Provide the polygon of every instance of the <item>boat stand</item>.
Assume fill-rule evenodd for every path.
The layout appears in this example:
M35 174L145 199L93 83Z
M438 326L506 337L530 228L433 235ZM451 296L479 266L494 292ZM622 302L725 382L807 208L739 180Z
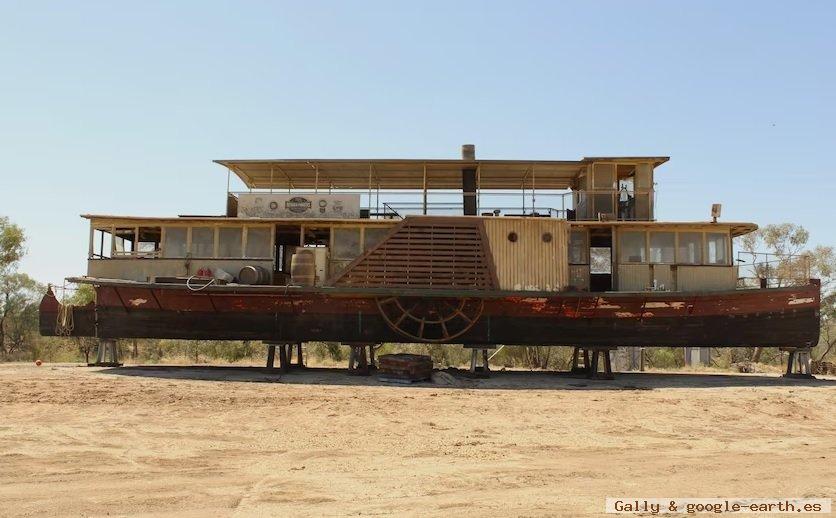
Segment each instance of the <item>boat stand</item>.
M614 380L610 355L610 351L617 349L616 347L575 347L573 352L572 359L571 374L584 374L588 379ZM603 372L599 373L600 359L603 359ZM579 360L582 352L583 368L579 364Z
M369 376L372 370L376 370L375 357L375 349L376 343L370 342L365 343L343 343L350 347L348 363L348 373L354 375Z
M88 363L88 366L105 367L121 367L123 364L119 362L119 353L116 341L115 339L99 339L97 348L96 361L92 363Z
M811 348L780 348L779 350L788 352L788 358L786 371L783 377L787 378L808 379L816 379L812 374L811 365Z
M496 348L488 345L464 345L465 348L471 349L471 359L469 371L471 375L483 377L490 377L489 352L490 351ZM482 366L478 365L480 355L482 360Z
M305 368L304 359L302 346L302 342L264 342L268 346L266 367L271 369L274 368L276 349L277 345L279 348L279 367L282 372L288 372L292 367L297 368ZM294 347L297 349L297 355L296 364L294 365L292 360Z
M575 347L573 351L571 368L570 371L571 374L585 374L588 372L590 365L589 353L587 349L583 349L579 347ZM583 366L579 365L579 360L583 359ZM582 352L582 358L580 357Z

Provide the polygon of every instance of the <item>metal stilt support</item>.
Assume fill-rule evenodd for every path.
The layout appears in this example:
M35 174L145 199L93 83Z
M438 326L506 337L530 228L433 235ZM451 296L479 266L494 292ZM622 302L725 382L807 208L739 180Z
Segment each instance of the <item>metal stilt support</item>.
M113 367L119 367L123 365L119 360L119 353L117 344L115 339L99 339L97 348L96 361L93 363L88 363L88 366Z
M587 349L583 349L579 347L575 347L573 351L571 368L570 372L573 374L586 374L589 370L590 366L589 353ZM583 361L583 365L578 365L581 358Z
M489 355L489 351L495 348L494 346L478 345L472 346L468 345L464 347L471 349L471 356L470 371L471 375L481 375L485 377L490 376ZM481 355L481 367L479 364L479 358Z
M374 349L376 344L368 342L366 343L343 343L350 347L348 366L348 373L354 375L369 376L372 370L376 370Z
M781 348L782 351L788 352L788 358L786 371L783 377L789 378L810 379L816 379L812 374L811 365L811 348Z
M304 359L302 346L302 342L265 342L268 348L267 353L267 368L274 368L277 346L278 350L279 367L281 371L288 372L293 367L304 367ZM292 361L294 347L295 348L297 357L295 366Z
M615 347L575 347L573 353L571 371L572 374L583 374L590 379L597 379L610 380L614 379L610 351L615 350ZM579 362L581 353L583 358L583 366L579 366ZM599 372L599 367L603 367L603 372Z

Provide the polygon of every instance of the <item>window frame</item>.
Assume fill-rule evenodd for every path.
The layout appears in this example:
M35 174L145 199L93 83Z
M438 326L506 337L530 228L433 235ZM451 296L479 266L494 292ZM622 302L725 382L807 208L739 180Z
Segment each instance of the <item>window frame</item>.
M677 253L678 231L674 230L647 230L647 236L648 247L647 245L648 264L658 264L673 265L677 264ZM663 260L657 261L653 261L652 254L652 234L672 234L673 238L673 260L668 262Z
M725 232L709 231L703 232L703 238L704 248L703 265L708 266L732 266L731 247L731 233L727 229ZM709 234L713 234L723 236L725 262L721 263L712 263L708 262L709 258Z
M620 229L617 234L618 237L617 242L619 264L627 265L628 264L634 265L639 264L649 264L648 235L648 231L643 229ZM626 233L632 233L643 234L643 255L643 259L639 261L634 261L626 260L625 255L625 248L622 241Z

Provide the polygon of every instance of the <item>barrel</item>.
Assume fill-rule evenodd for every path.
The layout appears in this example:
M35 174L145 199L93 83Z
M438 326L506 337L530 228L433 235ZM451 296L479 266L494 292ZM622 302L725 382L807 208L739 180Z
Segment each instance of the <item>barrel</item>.
M292 256L291 263L291 280L294 285L309 286L313 286L315 282L315 270L316 272L315 257L312 251L303 249L298 251Z
M261 266L253 265L246 265L239 272L238 279L241 284L250 285L260 285L269 284L271 280L271 276L269 271Z

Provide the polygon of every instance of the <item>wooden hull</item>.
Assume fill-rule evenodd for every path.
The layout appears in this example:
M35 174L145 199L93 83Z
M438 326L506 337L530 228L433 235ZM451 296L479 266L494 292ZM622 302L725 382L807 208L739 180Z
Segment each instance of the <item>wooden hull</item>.
M433 341L443 343L478 344L597 346L777 346L806 347L818 343L820 292L817 282L801 287L697 293L664 292L630 293L593 293L571 292L524 295L500 291L470 299L478 302L479 313L468 317L468 327L455 337L418 340L393 324L398 318L384 315L380 301L400 297L421 301L432 297L408 292L390 293L261 287L211 287L195 292L184 287L102 281L96 284L97 303L74 309L72 336L97 336L101 338L158 338L287 341L387 342ZM40 326L42 335L57 335L56 322L60 305L50 291L41 302Z

